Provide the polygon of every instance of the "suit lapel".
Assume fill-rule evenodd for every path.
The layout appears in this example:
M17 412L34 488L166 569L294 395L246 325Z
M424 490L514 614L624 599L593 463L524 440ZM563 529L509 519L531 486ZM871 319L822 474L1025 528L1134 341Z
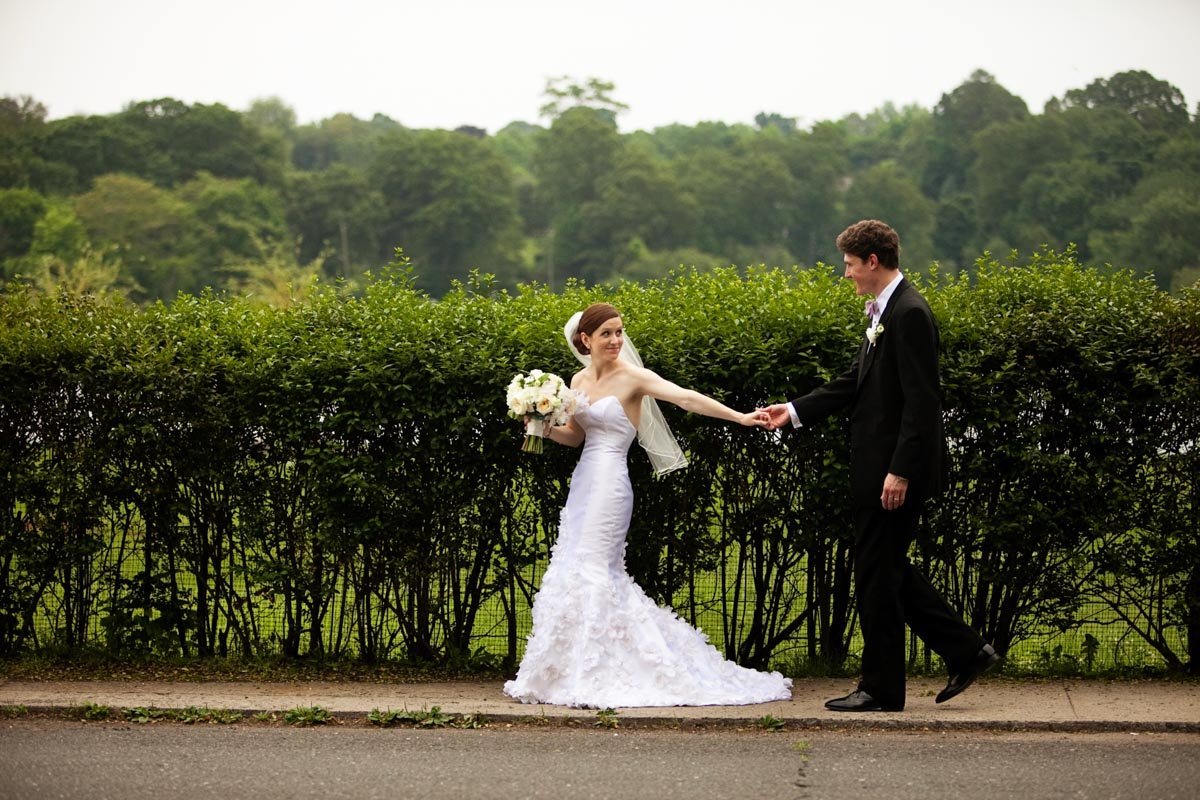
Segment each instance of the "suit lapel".
M864 339L860 356L860 367L858 375L857 386L860 387L874 361L879 348L878 344L872 346L864 333ZM907 279L902 279L894 290L880 319L879 323L886 329L891 316L908 285Z

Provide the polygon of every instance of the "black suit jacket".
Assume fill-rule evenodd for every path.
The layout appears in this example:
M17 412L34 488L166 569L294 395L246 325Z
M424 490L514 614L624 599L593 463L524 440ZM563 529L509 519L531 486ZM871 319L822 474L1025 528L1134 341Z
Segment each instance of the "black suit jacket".
M944 446L938 367L938 330L927 302L905 279L895 289L880 321L884 329L872 347L865 335L857 358L843 375L791 402L801 423L818 419L847 407L851 409L851 478L854 501L860 506L879 508L884 479L889 472L909 480L908 496L915 501L941 490Z

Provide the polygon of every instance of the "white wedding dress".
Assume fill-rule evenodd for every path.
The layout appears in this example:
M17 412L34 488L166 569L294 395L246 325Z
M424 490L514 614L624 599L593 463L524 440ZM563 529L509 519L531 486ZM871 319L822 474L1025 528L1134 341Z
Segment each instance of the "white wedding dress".
M745 668L724 659L703 634L667 608L658 607L627 574L624 562L627 532L632 513L633 497L627 466L627 451L637 432L615 396L607 396L590 405L582 395L575 419L587 432L582 454L573 474L567 502L561 516L559 536L532 607L533 629L516 679L505 683L505 693L524 702L602 708L693 705L738 705L790 699L791 680L776 672L766 673Z

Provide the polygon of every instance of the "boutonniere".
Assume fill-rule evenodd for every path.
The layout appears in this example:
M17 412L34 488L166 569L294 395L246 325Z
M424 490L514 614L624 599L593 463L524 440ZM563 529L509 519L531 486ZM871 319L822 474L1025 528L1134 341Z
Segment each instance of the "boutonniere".
M877 342L878 337L882 335L885 329L882 323L876 323L876 325L867 329L866 334L870 344L874 346Z

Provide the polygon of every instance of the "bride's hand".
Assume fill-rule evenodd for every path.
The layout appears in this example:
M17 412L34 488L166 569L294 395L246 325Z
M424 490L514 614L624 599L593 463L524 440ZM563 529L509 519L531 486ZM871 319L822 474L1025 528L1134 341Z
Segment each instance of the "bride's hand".
M768 414L762 408L754 411L743 413L739 420L739 424L749 427L766 427L770 421Z

